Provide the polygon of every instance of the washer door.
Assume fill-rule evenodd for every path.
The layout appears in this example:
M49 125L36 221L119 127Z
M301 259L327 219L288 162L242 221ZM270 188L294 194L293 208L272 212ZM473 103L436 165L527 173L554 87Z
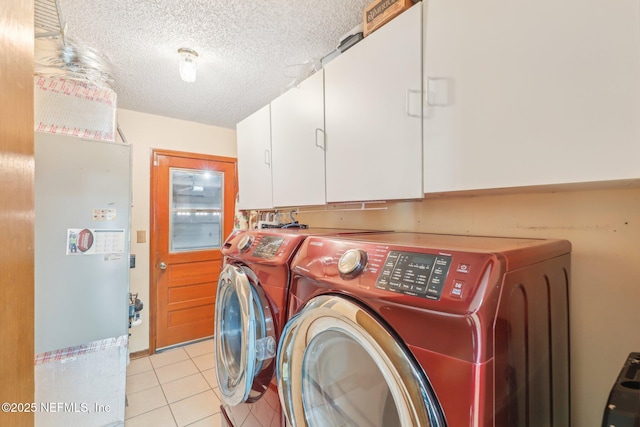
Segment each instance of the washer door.
M288 421L293 426L323 427L328 426L396 426L411 427L426 426L441 427L445 425L441 409L426 378L412 357L383 324L357 304L343 297L326 295L317 297L308 302L300 312L286 324L278 350L277 376L280 399Z
M268 359L273 359L276 353L276 341L272 315L267 299L254 274L248 267L228 263L220 274L217 291L215 317L215 351L217 380L222 399L227 405L234 406L245 401L262 396L270 379L263 385L254 383L254 379L260 374Z

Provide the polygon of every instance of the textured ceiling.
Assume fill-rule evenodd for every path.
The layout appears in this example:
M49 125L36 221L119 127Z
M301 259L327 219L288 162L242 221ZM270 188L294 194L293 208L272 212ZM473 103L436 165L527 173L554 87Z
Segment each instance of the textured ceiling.
M236 123L260 108L282 93L292 81L284 67L322 57L334 50L340 38L361 22L363 9L372 0L76 0L58 0L61 21L67 24L66 36L100 51L112 62L119 107L126 109L234 129ZM199 53L196 83L184 83L179 76L177 50L182 47L191 48Z

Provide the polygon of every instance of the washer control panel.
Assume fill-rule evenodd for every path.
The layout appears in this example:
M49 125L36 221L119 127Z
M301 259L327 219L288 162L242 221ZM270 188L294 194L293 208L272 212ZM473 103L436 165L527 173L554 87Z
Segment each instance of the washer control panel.
M410 295L420 296L425 298L439 300L441 295L452 260L451 256L399 251L389 251L376 282L376 287L378 288Z

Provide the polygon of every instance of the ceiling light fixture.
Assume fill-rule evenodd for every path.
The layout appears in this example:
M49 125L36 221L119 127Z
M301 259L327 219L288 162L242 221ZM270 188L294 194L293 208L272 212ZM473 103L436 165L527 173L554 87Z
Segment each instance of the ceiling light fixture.
M197 63L198 53L191 49L185 48L181 48L177 50L180 55L179 69L182 80L186 82L195 82L196 78Z

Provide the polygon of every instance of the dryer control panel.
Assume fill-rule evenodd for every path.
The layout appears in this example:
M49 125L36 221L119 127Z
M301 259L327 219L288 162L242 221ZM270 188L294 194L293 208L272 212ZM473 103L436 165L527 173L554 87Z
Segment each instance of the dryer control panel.
M285 237L275 236L263 236L258 242L252 254L254 257L266 259L270 259L274 258L277 254L282 244L285 240Z
M452 260L451 256L443 255L434 255L422 253L397 251L391 250L388 254L375 284L376 288L439 300L441 295Z
M241 260L246 263L259 263L263 265L270 265L277 266L286 265L295 251L303 240L304 236L298 235L257 230L243 230L232 233L225 242L221 250L226 259L231 259Z

